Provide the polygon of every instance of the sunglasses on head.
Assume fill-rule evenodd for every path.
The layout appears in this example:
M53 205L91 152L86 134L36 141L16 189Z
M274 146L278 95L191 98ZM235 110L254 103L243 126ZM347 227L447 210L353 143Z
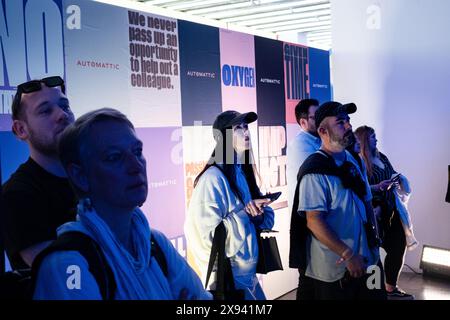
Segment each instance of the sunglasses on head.
M64 92L64 81L61 77L57 76L53 76L51 77L47 77L40 80L34 80L23 83L19 85L17 91L23 93L30 93L38 91L42 89L42 83L43 83L48 87L54 87L61 86Z
M13 101L12 109L12 113L13 119L17 119L20 107L21 95L24 93L30 93L42 90L42 82L48 87L56 87L60 86L63 93L65 93L65 89L64 80L59 76L50 76L52 77L47 77L40 80L32 80L18 85L17 90L15 97Z

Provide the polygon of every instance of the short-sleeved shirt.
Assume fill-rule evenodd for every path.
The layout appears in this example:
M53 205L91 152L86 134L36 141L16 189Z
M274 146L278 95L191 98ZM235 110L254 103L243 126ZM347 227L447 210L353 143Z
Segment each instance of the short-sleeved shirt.
M340 179L335 176L320 174L307 174L302 178L299 191L299 204L298 211L318 211L325 212L325 221L342 241L356 252L367 258L368 265L375 265L378 261L379 257L378 250L372 250L368 247L363 223L367 220L364 202L350 189L344 188ZM306 273L307 276L325 282L333 282L339 280L344 276L346 268L344 264L337 265L336 262L340 257L312 235L308 242L308 263ZM370 201L372 197L366 176L362 174L355 159L346 150L346 160L352 162L358 170L366 185L366 195L364 201ZM343 163L337 163L338 167Z
M22 164L3 186L2 195L3 215L2 219L6 251L13 269L20 269L28 267L20 255L21 251L35 244L56 239L56 229L61 225L69 221L74 221L76 216L76 198L67 178L58 177L48 172L36 163L33 159L29 158L26 162Z

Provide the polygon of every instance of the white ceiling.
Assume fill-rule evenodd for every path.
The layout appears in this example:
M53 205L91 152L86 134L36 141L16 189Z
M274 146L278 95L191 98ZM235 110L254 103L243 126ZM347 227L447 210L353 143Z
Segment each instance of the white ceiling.
M189 16L199 17L215 21L232 29L240 28L246 30L250 33L260 34L264 33L274 38L285 39L325 49L331 49L331 17L330 0L128 0L132 2L140 2L150 7L155 7ZM100 0L104 3L108 0Z

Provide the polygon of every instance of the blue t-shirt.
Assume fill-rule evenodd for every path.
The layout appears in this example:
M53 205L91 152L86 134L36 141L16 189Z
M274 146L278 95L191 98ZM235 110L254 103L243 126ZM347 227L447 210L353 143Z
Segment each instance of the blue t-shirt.
M320 148L321 144L320 138L313 135L307 132L302 130L296 136L288 145L287 150L287 173L288 195L288 202L291 207L293 202L296 184L297 184L297 175L300 167L306 159ZM288 211L291 212L291 209Z
M367 265L376 265L379 259L379 251L369 249L363 224L367 220L364 202L350 189L344 188L339 177L320 174L307 174L302 178L299 191L299 204L298 211L317 211L326 212L325 217L325 221L342 241L351 248L367 259ZM306 275L315 279L326 282L333 282L341 279L344 275L346 268L345 264L336 265L336 262L340 257L312 235L309 240L308 264L307 266ZM358 164L351 154L346 151L346 160L352 162L358 170L366 185L366 194L365 201L370 201L372 197L369 185L365 173L360 171ZM337 163L338 167L343 163Z

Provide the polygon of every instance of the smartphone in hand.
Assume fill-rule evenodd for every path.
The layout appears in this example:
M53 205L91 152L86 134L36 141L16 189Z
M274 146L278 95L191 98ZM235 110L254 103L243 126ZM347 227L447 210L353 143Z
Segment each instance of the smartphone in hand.
M277 192L273 193L268 193L262 196L261 198L266 198L271 200L272 202L276 200L281 196L282 192Z
M392 177L390 181L393 182L398 182L400 179L401 174L399 174L395 175L394 177Z

